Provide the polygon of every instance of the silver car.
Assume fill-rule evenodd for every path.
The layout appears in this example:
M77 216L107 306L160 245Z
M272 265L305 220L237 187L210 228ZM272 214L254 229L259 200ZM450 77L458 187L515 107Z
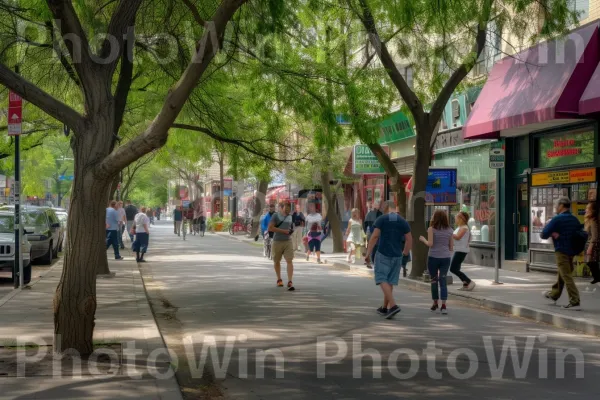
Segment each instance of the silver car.
M14 215L13 213L0 211L0 270L12 270L15 253ZM22 229L21 252L23 256L23 266L26 268L30 266L31 260L31 245L27 239L26 232Z

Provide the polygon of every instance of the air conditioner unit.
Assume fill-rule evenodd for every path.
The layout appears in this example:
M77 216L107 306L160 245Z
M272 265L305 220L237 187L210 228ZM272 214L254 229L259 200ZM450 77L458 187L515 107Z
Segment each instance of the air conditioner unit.
M460 105L458 101L459 100L453 100L452 103L452 116L454 120L460 118Z

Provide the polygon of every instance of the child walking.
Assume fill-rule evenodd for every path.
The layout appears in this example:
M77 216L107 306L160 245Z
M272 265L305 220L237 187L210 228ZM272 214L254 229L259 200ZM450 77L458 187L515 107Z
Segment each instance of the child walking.
M455 218L455 222L457 227L453 233L454 245L454 254L451 262L450 271L458 277L463 283L463 287L459 290L465 290L472 291L475 287L475 282L471 281L466 274L461 271L461 267L463 262L470 250L470 244L471 236L468 225L469 214L465 212L460 212Z
M321 241L325 238L321 231L319 223L315 222L311 226L306 236L308 251L306 257L306 261L309 261L311 253L315 253L317 257L317 263L321 264L320 256L321 254Z

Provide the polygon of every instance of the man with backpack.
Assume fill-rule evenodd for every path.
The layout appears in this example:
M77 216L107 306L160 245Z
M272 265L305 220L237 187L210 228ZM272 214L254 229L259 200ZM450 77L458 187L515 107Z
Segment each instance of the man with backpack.
M542 239L546 239L553 238L556 259L558 270L558 275L557 282L552 286L552 290L544 293L545 297L555 302L561 297L564 287L566 286L569 298L569 303L563 308L578 310L580 309L580 299L579 292L572 276L574 269L573 258L584 250L585 245L587 241L587 234L579 220L570 212L571 206L570 198L562 197L558 199L556 207L556 215L547 224L540 235Z

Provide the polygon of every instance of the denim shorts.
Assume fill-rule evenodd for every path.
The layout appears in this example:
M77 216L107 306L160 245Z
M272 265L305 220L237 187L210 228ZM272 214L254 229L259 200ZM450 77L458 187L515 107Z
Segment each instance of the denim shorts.
M402 264L403 257L388 257L384 255L377 251L375 258L374 272L376 285L383 283L387 283L391 285L398 285L401 266Z

